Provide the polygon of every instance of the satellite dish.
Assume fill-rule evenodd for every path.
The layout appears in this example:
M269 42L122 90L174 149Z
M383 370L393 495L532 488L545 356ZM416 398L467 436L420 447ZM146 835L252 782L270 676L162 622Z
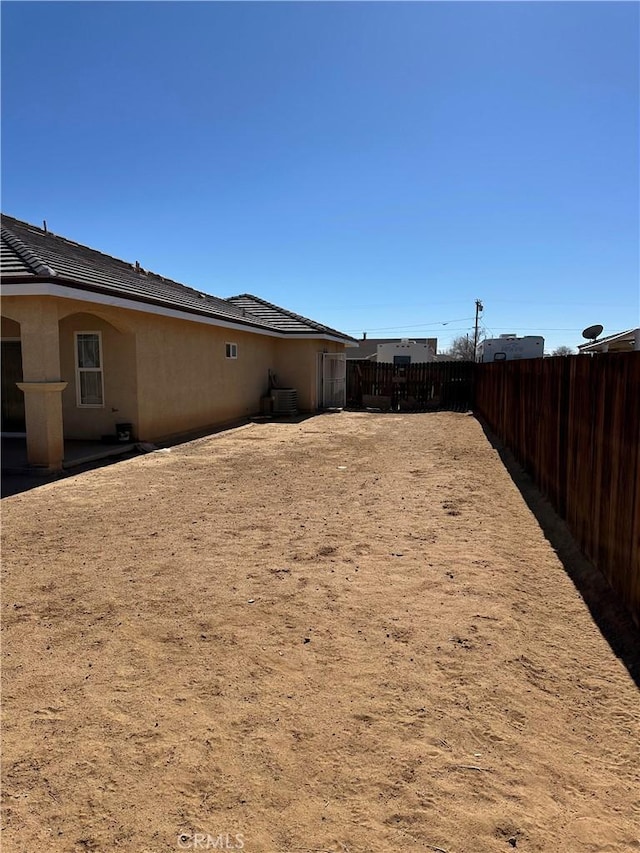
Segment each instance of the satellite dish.
M586 328L583 330L582 335L585 339L591 340L593 341L597 339L599 335L603 332L603 325L597 324Z

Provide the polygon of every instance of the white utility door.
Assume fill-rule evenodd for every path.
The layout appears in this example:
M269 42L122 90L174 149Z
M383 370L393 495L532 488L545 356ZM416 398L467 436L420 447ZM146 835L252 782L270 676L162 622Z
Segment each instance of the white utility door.
M343 353L322 353L322 376L323 380L322 389L322 404L324 408L343 408L346 404L346 355Z

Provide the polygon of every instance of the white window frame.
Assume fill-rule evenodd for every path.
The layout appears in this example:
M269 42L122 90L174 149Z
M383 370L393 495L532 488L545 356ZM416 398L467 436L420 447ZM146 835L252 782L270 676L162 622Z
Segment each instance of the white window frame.
M237 343L233 342L225 342L225 358L230 359L236 360L238 356L238 347Z
M104 372L102 338L102 332L95 330L89 330L87 331L78 331L74 332L74 356L76 379L76 404L78 408L84 408L101 409L105 407L104 382ZM98 337L99 358L100 368L83 368L79 367L78 340L79 335L94 335ZM102 402L100 404L94 403L83 403L81 399L81 391L80 374L84 372L99 372Z

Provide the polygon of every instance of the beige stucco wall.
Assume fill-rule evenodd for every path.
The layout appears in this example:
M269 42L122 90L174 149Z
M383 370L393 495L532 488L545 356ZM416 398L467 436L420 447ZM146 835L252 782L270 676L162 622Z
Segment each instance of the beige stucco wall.
M321 370L320 355L326 352L344 352L344 346L339 343L328 341L310 339L305 340L278 340L277 363L276 373L279 387L295 388L297 392L299 409L304 412L316 411L322 402L319 398L320 388L320 374Z
M32 381L58 379L68 384L62 394L62 407L64 435L67 439L99 440L103 434L114 434L117 422L138 422L136 385L135 354L135 335L128 316L132 313L108 306L93 305L79 300L71 300L52 297L22 297L4 296L2 302L2 336L10 336L9 332L16 327L16 321L22 324L22 353L25 379ZM104 386L104 406L100 408L78 407L76 401L75 345L74 335L75 331L100 331L102 335ZM51 359L41 347L42 341L47 341L58 350L58 360Z
M277 375L279 386L297 388L299 409L313 412L319 405L319 353L344 351L341 343L319 340L289 340L120 308L55 297L4 297L2 316L18 322L28 321L29 339L23 339L23 363L30 362L30 379L63 380L69 384L62 394L65 438L99 439L102 435L114 433L117 422L132 422L137 439L154 441L219 425L260 412L260 398L267 393L269 369ZM77 408L74 339L75 331L100 331L102 335L105 400L104 408ZM42 349L37 343L38 322L42 327L42 338L51 343L59 335L59 364L37 365ZM225 342L237 343L238 359L226 359ZM5 322L3 330L17 327Z
M69 384L62 394L64 430L65 438L99 440L101 436L115 434L117 423L125 422L136 423L138 419L136 369L136 339L133 333L120 331L102 317L83 311L63 318L59 323L61 371L61 378ZM78 407L75 362L75 332L101 332L102 343L104 392L104 405L100 408Z
M319 354L326 352L343 352L345 347L341 343L311 339L285 340L274 337L207 326L186 321L157 317L138 330L137 340L140 435L148 441L256 414L260 411L260 400L268 391L269 369L276 375L279 387L291 387L297 389L299 409L304 412L316 411L319 406ZM225 342L237 343L238 360L226 359Z
M260 399L268 390L268 371L276 366L276 338L164 317L153 317L139 325L136 333L137 347L139 417L139 431L142 438L152 440L220 424L257 413L260 409ZM238 359L226 359L225 342L237 343Z

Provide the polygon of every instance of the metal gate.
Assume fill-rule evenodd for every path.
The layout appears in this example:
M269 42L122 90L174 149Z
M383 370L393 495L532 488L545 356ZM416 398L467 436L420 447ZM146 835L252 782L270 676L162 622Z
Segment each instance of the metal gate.
M346 404L346 357L344 353L323 353L322 362L322 404L323 408L343 408Z

